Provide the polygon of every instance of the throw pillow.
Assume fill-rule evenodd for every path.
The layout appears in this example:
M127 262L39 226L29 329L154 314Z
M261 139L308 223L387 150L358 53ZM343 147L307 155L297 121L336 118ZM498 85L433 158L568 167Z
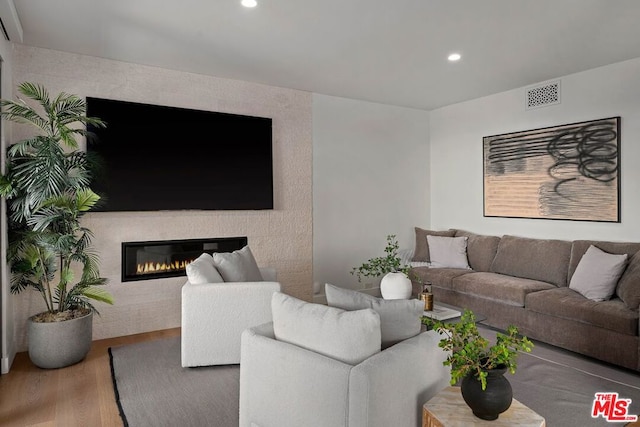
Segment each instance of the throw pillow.
M602 301L609 300L614 293L618 281L625 269L628 256L627 254L617 255L605 252L591 244L580 260L570 281L569 288L578 292L587 298L596 301Z
M435 268L446 268L471 269L468 262L467 251L467 247L468 237L464 236L458 237L442 237L428 235L427 239L430 253L431 263L430 267Z
M220 283L224 281L214 265L212 256L208 253L204 253L186 266L186 271L187 277L190 283L195 284L216 283Z
M247 282L264 281L255 259L249 247L250 246L246 246L241 249L228 253L213 253L213 259L214 265L220 273L225 282Z
M419 262L430 262L430 254L427 239L428 234L429 235L450 237L454 237L455 231L456 230L436 231L422 229L418 227L414 227L415 229L415 249L412 261Z
M403 299L387 300L353 290L341 288L328 283L325 286L325 293L328 305L349 311L370 308L379 313L382 345L383 349L421 333L421 317L424 311L424 303L416 299Z
M347 311L337 308L307 302L280 292L275 292L272 296L272 309L274 334L277 340L284 341L354 366L379 352L381 348L380 317L374 310L368 309L353 311Z

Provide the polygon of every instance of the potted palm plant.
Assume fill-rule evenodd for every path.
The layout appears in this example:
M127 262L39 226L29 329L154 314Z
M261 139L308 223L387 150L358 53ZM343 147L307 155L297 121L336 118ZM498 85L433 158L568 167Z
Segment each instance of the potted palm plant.
M13 144L8 150L5 171L0 177L0 195L6 197L8 209L8 239L7 261L11 270L11 293L19 293L29 288L37 291L44 301L46 310L29 318L27 331L30 357L34 364L43 368L57 368L70 365L84 359L90 348L92 337L92 315L97 312L92 300L112 304L114 298L101 286L106 284L106 279L99 276L98 257L91 247L92 231L81 225L81 219L101 198L90 189L90 173L86 153L78 148L77 135L87 135L85 125L105 126L100 119L87 117L85 100L63 92L52 99L45 88L38 84L24 82L17 87L20 93L32 101L0 100L2 118L13 122L30 125L38 130L36 135Z
M505 334L497 332L496 341L493 345L479 333L474 313L467 309L462 314L459 322L449 322L437 321L425 316L421 321L429 328L434 329L443 335L438 346L449 353L443 364L451 367L451 385L460 384L463 398L476 416L486 420L493 420L510 407L512 400L512 388L504 374L508 371L512 374L516 372L518 351L530 352L534 344L525 336L519 335L517 327L510 325Z
M411 266L402 263L402 261L398 254L399 246L395 235L388 235L386 238L387 243L384 250L385 256L371 258L359 266L352 268L350 273L357 276L359 282L365 277L382 277L380 284L380 288L383 298L388 299L405 299L410 297L412 290L411 280L407 277Z

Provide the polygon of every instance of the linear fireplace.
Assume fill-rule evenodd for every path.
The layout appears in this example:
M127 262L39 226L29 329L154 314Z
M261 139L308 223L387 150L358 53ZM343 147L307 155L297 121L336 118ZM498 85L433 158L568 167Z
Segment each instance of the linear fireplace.
M247 237L231 237L227 238L215 238L134 242L122 242L122 282L182 276L186 275L186 265L205 252L211 254L215 252L231 252L247 245Z

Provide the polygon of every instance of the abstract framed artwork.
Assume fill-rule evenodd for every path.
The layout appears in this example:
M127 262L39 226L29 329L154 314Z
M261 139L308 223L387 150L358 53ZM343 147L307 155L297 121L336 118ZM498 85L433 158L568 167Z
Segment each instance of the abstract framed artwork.
M620 222L620 116L602 119L483 137L484 173L484 217L530 218L609 222Z

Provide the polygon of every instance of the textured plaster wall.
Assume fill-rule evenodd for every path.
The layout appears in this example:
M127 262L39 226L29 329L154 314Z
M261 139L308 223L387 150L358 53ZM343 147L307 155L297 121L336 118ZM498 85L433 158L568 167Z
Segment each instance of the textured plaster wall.
M114 306L99 304L101 315L94 320L94 340L180 326L181 288L185 281L185 277L121 283L121 241L131 241L236 236L246 236L259 265L275 267L285 292L310 301L312 293L312 96L307 92L212 77L49 50L15 45L13 74L14 86L23 81L42 82L53 94L63 91L80 95L258 116L271 117L273 122L274 194L275 209L270 211L182 211L89 213L84 224L95 232L94 244L101 257L101 275L109 279L108 288L117 301ZM27 317L42 310L44 305L36 293L30 292L13 297L16 334L19 351L26 349L24 322ZM188 141L181 141L176 149L189 150ZM200 179L208 179L205 173Z

